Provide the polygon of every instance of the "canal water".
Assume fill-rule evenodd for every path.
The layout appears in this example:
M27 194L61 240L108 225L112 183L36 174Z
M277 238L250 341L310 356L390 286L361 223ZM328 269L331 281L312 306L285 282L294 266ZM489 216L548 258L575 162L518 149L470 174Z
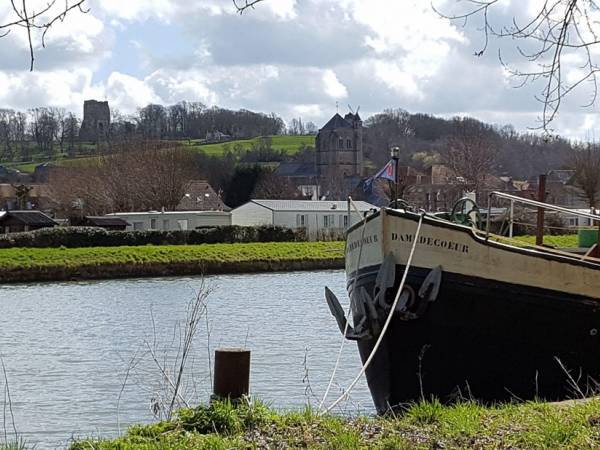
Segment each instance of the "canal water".
M0 352L6 369L9 391L2 375L0 379L0 422L5 423L9 440L15 431L36 448L65 448L73 438L94 437L114 437L129 424L153 421L152 405L160 404L165 391L159 363L171 376L174 369L170 368L180 346L180 325L185 318L187 306L204 283L211 291L206 314L201 321L183 383L183 397L191 404L207 402L211 389L211 354L218 347L246 347L252 351L251 394L278 409L300 409L309 404L316 406L325 390L339 350L341 335L324 299L324 286L329 286L341 299L345 299L345 274L341 271L322 271L221 276L123 280L15 285L0 285ZM329 402L333 401L360 371L360 362L355 344L347 341ZM372 413L373 407L364 378L336 411L345 414ZM2 428L0 442L5 438Z

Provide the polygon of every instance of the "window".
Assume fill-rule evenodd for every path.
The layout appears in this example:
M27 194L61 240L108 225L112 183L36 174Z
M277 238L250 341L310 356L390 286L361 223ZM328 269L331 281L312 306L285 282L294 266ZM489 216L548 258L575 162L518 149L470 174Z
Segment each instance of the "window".
M323 224L324 228L331 228L335 227L334 219L334 215L327 215L323 216Z
M338 142L338 145L339 149L343 149L344 147L344 140L340 138Z
M163 222L163 230L169 230L169 225L170 227L169 221L168 219L164 219Z
M296 224L298 228L305 228L307 227L308 219L307 215L302 214L298 214L296 220L297 223Z
M346 144L347 148L350 149L352 148L352 141L351 139L347 139Z
M140 231L144 229L144 223L142 222L133 222L133 230L136 231Z
M347 228L348 226L348 215L344 215L340 216L340 228Z
M571 226L573 227L578 225L578 218L569 218L569 226Z
M177 220L178 228L179 230L183 230L184 231L188 229L188 220L184 220L186 219L182 220Z
M153 218L150 221L150 229L154 230L157 229L157 219Z

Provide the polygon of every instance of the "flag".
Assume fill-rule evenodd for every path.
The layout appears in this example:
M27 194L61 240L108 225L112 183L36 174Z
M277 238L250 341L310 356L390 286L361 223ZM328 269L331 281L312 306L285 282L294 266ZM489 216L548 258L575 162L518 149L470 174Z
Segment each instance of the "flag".
M373 176L365 180L363 186L363 191L367 192L372 190L372 185L376 178L381 178L386 179L391 181L395 181L395 165L393 160L390 160L382 169Z

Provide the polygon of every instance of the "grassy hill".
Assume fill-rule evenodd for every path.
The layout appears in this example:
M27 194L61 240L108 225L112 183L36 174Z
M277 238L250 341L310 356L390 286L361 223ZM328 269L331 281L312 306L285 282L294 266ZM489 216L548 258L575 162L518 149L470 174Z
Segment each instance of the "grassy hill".
M237 149L242 150L248 150L259 145L260 137L243 140L235 140L222 143L208 144L203 144L198 141L192 141L189 143L186 141L182 141L191 148L204 152L209 155L217 156L222 155L228 150L233 151ZM290 155L297 153L300 147L305 146L315 147L315 136L310 135L302 136L277 135L275 136L269 136L271 139L271 147L276 150L283 150Z
M259 145L261 137L257 137L252 139L234 140L221 143L209 144L205 144L200 140L187 139L175 141L194 151L203 152L211 156L223 156L227 151L236 152L249 150ZM289 155L295 154L303 146L315 147L315 136L310 135L298 136L276 135L274 136L268 136L271 140L271 147L275 150L282 150ZM73 166L84 164L88 161L94 160L95 156L87 155L82 155L76 158L68 158L63 155L49 162L62 166ZM22 172L29 173L33 172L36 166L44 162L48 162L48 159L35 159L31 162L7 163L0 163L5 166L17 169ZM94 148L90 148L90 153L93 153Z

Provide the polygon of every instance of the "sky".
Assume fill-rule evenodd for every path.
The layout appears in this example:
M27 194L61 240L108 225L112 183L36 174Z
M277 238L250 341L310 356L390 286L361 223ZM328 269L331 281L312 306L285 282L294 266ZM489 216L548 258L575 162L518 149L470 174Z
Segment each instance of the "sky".
M0 40L0 107L22 110L38 106L61 107L81 115L85 99L108 100L112 110L128 115L149 103L168 105L184 100L234 109L245 109L278 114L287 121L297 116L322 126L333 114L359 108L363 117L391 108L443 116L468 115L499 126L511 124L521 132L538 126L542 106L535 98L542 86L538 83L520 88L498 60L498 50L518 64L518 57L511 42L494 40L481 58L474 55L482 46L481 22L472 21L464 25L441 18L432 8L429 0L267 0L240 16L230 0L87 0L88 13L73 12L49 31L44 49L36 35L36 70L29 72L28 47L24 30L14 30ZM553 127L557 134L576 139L595 139L600 136L600 123L596 106L584 108L590 93L585 85L563 104ZM513 15L535 10L538 0L502 0L494 11L494 21L510 21ZM456 0L433 0L442 11L454 12ZM0 24L13 18L6 0L0 7ZM45 0L29 0L33 6L43 4Z

